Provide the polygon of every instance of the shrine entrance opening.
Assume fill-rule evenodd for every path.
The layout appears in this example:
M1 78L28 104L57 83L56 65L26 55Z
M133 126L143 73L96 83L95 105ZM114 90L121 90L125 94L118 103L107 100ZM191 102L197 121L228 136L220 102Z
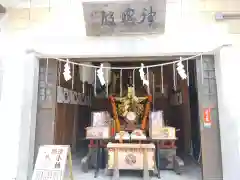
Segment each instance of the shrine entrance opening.
M200 180L204 174L204 166L209 166L204 163L202 166L202 153L202 143L208 143L206 139L201 139L202 133L201 134L200 124L214 133L215 129L212 129L212 125L211 118L207 120L205 116L211 115L211 110L207 111L203 110L205 114L203 117L199 109L203 108L199 106L199 97L201 97L199 90L199 86L201 86L199 71L195 69L198 61L192 60L187 63L184 62L185 69L188 74L188 78L183 81L173 65L169 65L161 67L156 67L148 69L149 87L143 86L139 71L125 70L114 70L108 71L107 80L107 84L102 86L98 77L94 82L94 78L86 80L81 73L83 69L76 65L74 67L74 76L73 80L65 81L61 72L59 72L58 85L67 89L72 89L80 93L84 94L91 99L91 104L81 102L81 104L70 104L68 97L66 101L58 102L56 111L55 144L70 144L74 152L76 152L78 158L76 167L80 165L79 162L84 159L89 158L87 168L96 168L96 146L92 140L86 139L87 129L93 127L93 112L108 112L110 117L114 117L113 108L109 99L110 96L119 97L124 97L129 94L129 86L134 87L134 93L137 98L147 96L149 91L152 97L151 111L162 111L163 126L170 127L174 127L177 140L172 144L167 144L160 148L161 169L174 169L174 163L178 162L179 164L184 163L183 169L178 169L182 174L183 180L187 176ZM150 60L146 61L134 61L128 60L118 61L108 58L108 66L115 67L133 67L140 66L142 62L146 65L158 64L170 61L165 61ZM118 109L121 131L126 131L126 121L121 116L121 109ZM100 168L105 168L107 155L102 152ZM135 129L141 129L142 119L139 118L131 132ZM147 137L151 134L151 129L150 124L146 124L145 131ZM168 175L169 171L163 171L161 176L177 176L175 175ZM92 60L92 64L97 66L101 64L98 60ZM65 65L61 62L58 66L63 70ZM92 153L90 159L88 156L91 148L95 153ZM145 105L138 110L144 112ZM176 161L172 159L173 156L179 158ZM87 172L86 166L82 169ZM216 144L211 144L211 149ZM186 171L181 172L184 169Z

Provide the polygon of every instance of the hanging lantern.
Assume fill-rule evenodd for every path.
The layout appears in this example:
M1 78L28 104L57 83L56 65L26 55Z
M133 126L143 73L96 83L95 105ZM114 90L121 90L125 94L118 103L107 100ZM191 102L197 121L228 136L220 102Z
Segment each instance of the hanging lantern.
M80 81L82 81L82 85L83 93L86 93L84 92L85 90L85 82L89 82L87 83L92 84L94 82L93 78L94 70L93 68L84 66L80 66L79 71L80 77ZM90 62L84 62L80 64L92 65L92 63Z

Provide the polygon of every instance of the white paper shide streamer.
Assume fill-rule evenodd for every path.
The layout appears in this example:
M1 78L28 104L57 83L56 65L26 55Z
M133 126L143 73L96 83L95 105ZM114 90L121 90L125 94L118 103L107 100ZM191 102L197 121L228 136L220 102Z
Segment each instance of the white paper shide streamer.
M146 79L145 74L143 68L144 70L144 65L145 64L141 63L141 68L139 69L140 77L143 83L143 85L147 85L149 88L149 81Z
M71 73L70 64L82 67L84 69L92 69L91 72L90 84L94 81L95 86L96 84L96 77L98 77L102 86L106 85L107 87L111 82L111 70L121 70L119 71L128 70L133 70L134 73L136 71L134 70L139 70L141 81L142 79L143 85L147 85L148 89L148 92L150 92L149 87L149 77L148 72L149 68L152 68L161 67L161 75L162 83L163 81L163 66L172 65L173 65L173 69L174 89L176 88L176 69L182 80L188 79L187 80L189 86L189 80L188 75L189 77L188 66L188 60L196 60L197 57L201 57L201 65L203 65L202 58L202 56L206 53L200 53L186 58L178 57L181 59L168 62L150 65L144 66L143 62L142 64L141 62L141 66L132 67L134 66L126 67L111 67L111 64L107 63L103 63L99 66L94 65L90 63L79 63L71 61L68 60L70 59L66 59L54 58L54 59L60 62L64 62L65 63L64 68L64 73L63 71L64 79L67 81L71 79L72 78ZM185 72L184 68L183 61L187 61L186 66L187 72ZM217 50L223 46L220 46L215 49L208 52L207 53ZM147 76L144 72L144 68L148 69L147 70ZM163 87L163 83L162 84L162 94L164 89ZM94 79L92 76L94 70ZM95 87L94 93L96 94L96 89ZM203 77L202 79L202 84L203 82ZM85 76L83 76L84 78L85 80ZM134 82L134 77L133 80Z
M101 64L99 69L97 71L97 75L99 79L102 86L104 86L106 83L104 77L103 68L103 64Z
M108 84L111 83L111 64L106 62L102 63L101 63L100 67L97 71L97 75L99 79L102 86L106 85L106 86L110 85ZM108 89L107 90L108 92Z
M178 73L182 80L186 79L187 77L186 73L184 69L184 66L182 62L182 58L180 58L180 60L177 64L177 68L176 68L178 72Z
M68 59L64 66L64 73L63 71L64 78L67 82L69 80L72 78L71 75L70 67Z
M103 62L105 63L102 63L104 68L103 67L103 72L104 74L103 75L107 85L109 85L111 82L111 64L107 62Z
M173 89L175 92L177 88L176 79L175 65L174 63L173 66Z
M189 66L188 61L186 61L186 65L187 73L187 84L189 87Z

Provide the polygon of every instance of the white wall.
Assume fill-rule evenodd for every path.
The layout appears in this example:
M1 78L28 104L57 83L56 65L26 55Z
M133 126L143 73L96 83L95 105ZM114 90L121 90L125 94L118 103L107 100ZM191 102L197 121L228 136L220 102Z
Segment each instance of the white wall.
M70 56L74 57L103 56L120 56L124 55L141 56L156 55L182 54L188 52L192 52L207 51L215 48L215 47L225 43L226 37L222 35L226 32L226 24L222 23L215 23L213 13L209 13L211 8L206 3L209 1L191 0L182 0L182 6L180 0L167 0L166 13L166 30L164 35L125 37L104 38L92 37L86 37L84 21L81 1L76 0L62 1L64 4L51 1L52 7L49 13L48 3L45 0L40 2L45 2L45 6L37 7L38 3L33 0L33 4L31 10L24 8L17 9L15 8L9 9L8 21L2 24L2 30L11 36L21 37L24 42L38 51L49 56ZM18 7L27 7L25 2ZM206 38L209 41L206 43ZM219 3L219 1L214 2Z
M5 162L4 169L1 173L1 177L6 180L15 179L27 180L29 170L31 170L33 166L34 145L37 107L38 61L33 54L26 54L15 49L14 48L14 53L2 56L0 55L2 63L2 70L3 74L0 106L0 119L4 122L0 127L0 140L5 148L1 148L0 153L0 158Z
M54 4L58 4L63 3L67 1L72 1L70 0L49 0L51 1L47 0L30 0L32 1L28 0L1 0L1 2L0 3L6 7L11 8L13 7L26 6L24 7L29 6L30 2L32 6L49 6L49 3L53 5Z
M239 75L240 57L240 47L224 47L216 57L215 65L216 67L216 77L218 89L217 88L218 98L219 120L221 139L222 162L223 170L223 174L224 180L231 180L235 179L240 176L240 172L238 167L240 166L240 115L239 110L240 94L235 91L240 88L240 84L238 80Z

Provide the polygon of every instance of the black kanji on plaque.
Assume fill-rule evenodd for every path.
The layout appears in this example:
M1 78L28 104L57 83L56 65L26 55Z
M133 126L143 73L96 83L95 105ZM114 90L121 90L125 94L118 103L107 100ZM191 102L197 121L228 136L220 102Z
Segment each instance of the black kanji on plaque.
M56 157L57 162L58 161L61 161L62 159L60 155L58 154Z
M57 149L52 149L51 155L52 154L57 154Z
M136 10L132 8L128 8L122 13L121 18L123 23L129 22L134 23L136 22L135 11Z
M57 149L57 154L62 154L63 153L63 149Z
M56 170L57 169L61 168L60 162L56 162L55 165Z
M112 25L116 25L115 22L114 12L112 11L107 11L109 12L103 11L101 11L101 15L102 19L101 21L101 25L106 25L111 26Z
M43 153L45 154L45 158L46 160L50 160L50 157L48 153L47 152Z
M62 154L63 153L63 149L52 149L51 155L52 154Z
M149 11L147 8L143 8L143 10L141 14L141 18L139 22L137 23L141 24L145 22L146 19L150 27L154 22L154 18L156 17L156 12L153 11L153 7L151 5L149 9Z

